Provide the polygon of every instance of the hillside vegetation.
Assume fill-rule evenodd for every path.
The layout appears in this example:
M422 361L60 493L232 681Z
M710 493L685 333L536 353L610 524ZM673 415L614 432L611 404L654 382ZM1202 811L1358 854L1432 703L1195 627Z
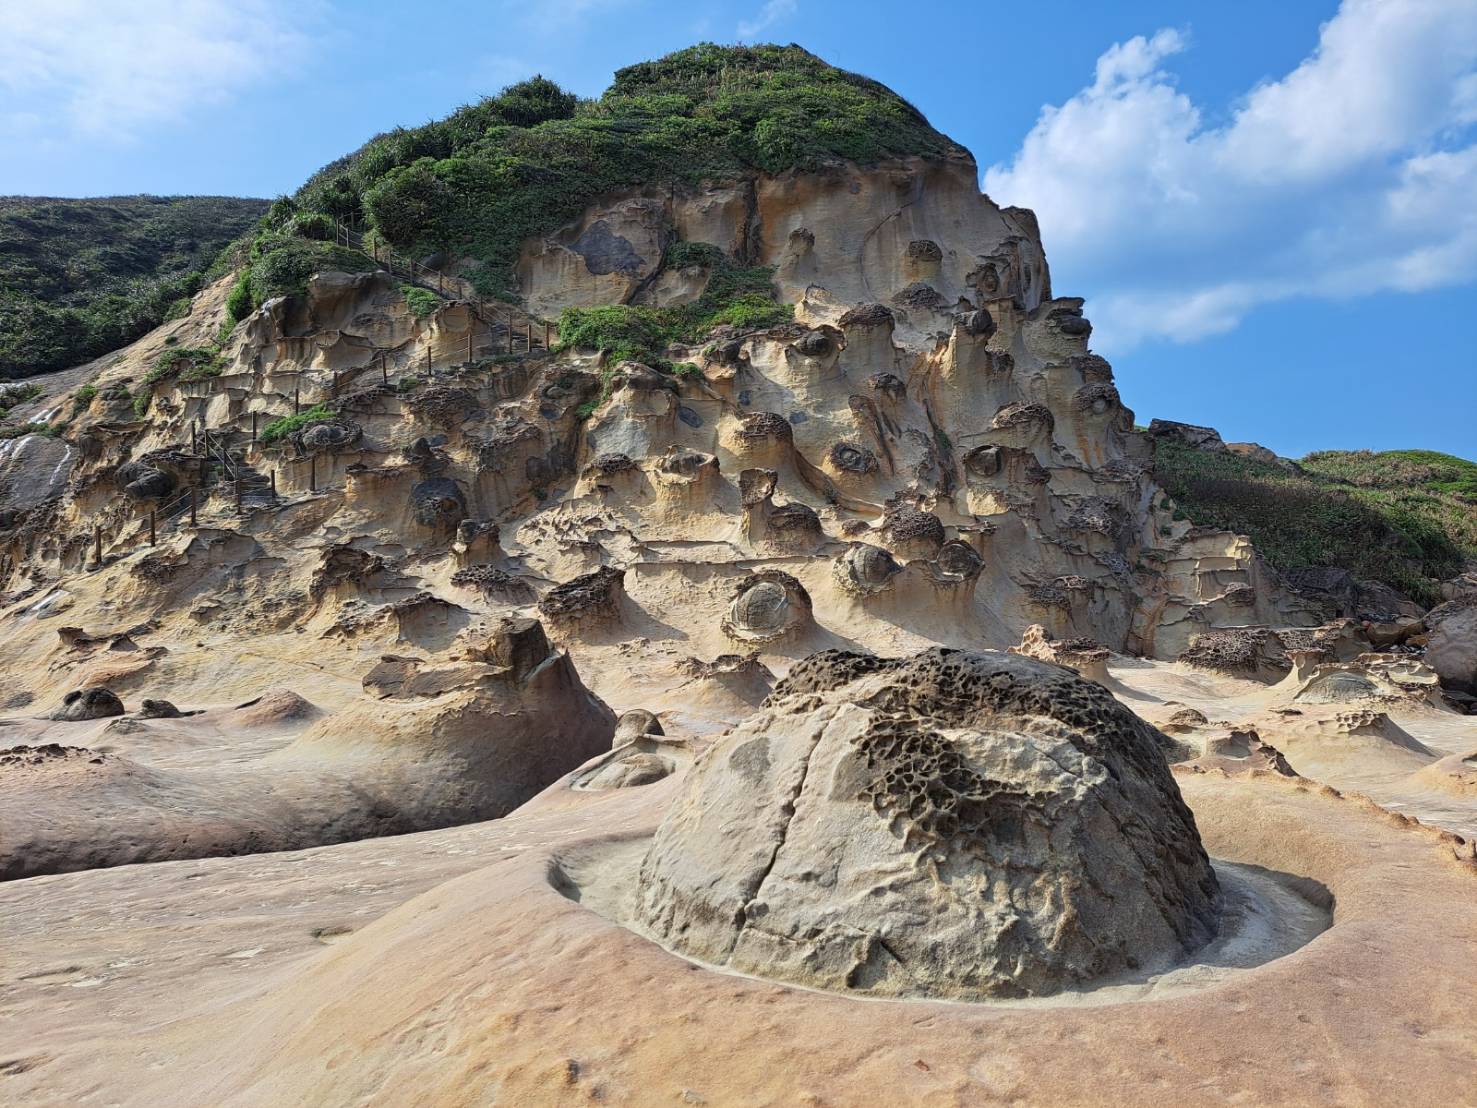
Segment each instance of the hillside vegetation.
M875 81L831 66L797 46L721 47L707 43L619 71L601 97L584 101L541 76L520 83L436 122L384 134L316 174L294 198L301 208L368 225L387 244L423 255L445 249L483 263L474 278L486 295L507 292L521 241L563 225L599 196L636 185L732 178L747 172L811 169L840 160L866 163L901 155L942 155L962 152L908 103Z
M266 209L266 201L239 198L134 196L79 200L20 197L0 198L0 379L15 379L73 366L129 343L173 314L183 314L211 262L225 246L254 224Z
M1383 582L1426 604L1440 601L1438 584L1477 560L1477 464L1431 451L1327 451L1311 454L1291 468L1226 452L1201 450L1162 438L1155 446L1156 479L1193 523L1248 534L1260 552L1276 567L1339 566L1362 578Z

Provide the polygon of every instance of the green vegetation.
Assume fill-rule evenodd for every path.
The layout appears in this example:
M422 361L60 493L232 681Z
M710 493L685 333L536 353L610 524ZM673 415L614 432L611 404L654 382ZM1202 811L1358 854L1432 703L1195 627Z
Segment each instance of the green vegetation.
M472 277L482 295L506 295L521 241L565 224L599 196L635 185L734 178L747 172L814 169L841 161L872 163L899 155L948 155L960 150L909 104L877 82L837 69L796 46L723 47L705 44L618 71L610 88L598 99L582 101L541 76L519 83L434 123L384 134L317 173L295 196L299 208L370 226L377 238L413 255L449 250L483 263Z
M1458 497L1477 504L1477 463L1435 451L1405 450L1375 452L1363 451L1323 451L1310 454L1300 461L1302 468L1324 477L1366 489L1421 490L1427 493Z
M166 379L175 378L182 382L194 382L218 376L224 370L218 349L207 347L195 348L177 347L165 351L157 357L143 379L143 384L147 389Z
M13 425L7 424L0 427L0 440L7 440L19 438L29 434L35 434L53 438L59 437L62 429L57 426L41 424L22 423Z
M264 212L265 201L232 198L140 196L77 200L24 197L0 198L0 378L19 378L74 366L132 341L167 318L188 311L188 297L199 288L214 257Z
M1248 534L1260 552L1276 567L1341 566L1359 577L1383 582L1426 604L1440 601L1438 582L1460 572L1465 564L1477 560L1477 465L1446 455L1422 451L1314 453L1291 469L1225 452L1202 451L1162 439L1155 446L1155 477L1193 523Z
M6 415L11 408L35 398L40 395L42 391L39 385L32 384L0 386L0 416Z
M294 415L281 418L268 423L262 430L259 436L259 442L263 445L270 445L284 439L292 433L313 424L330 420L336 417L337 413L334 409L321 404Z
M98 388L92 384L88 384L77 389L73 396L73 402L72 407L73 415L77 415L89 407L98 394Z
M669 248L666 264L686 267L697 263L710 269L704 295L690 304L663 308L621 305L565 309L558 324L561 345L604 352L608 368L629 359L669 373L677 371L665 353L673 343L696 343L717 326L726 324L745 331L787 323L793 318L793 307L775 302L770 267L740 267L717 247L706 243L678 243ZM700 259L673 262L673 258Z
M711 269L704 295L690 304L663 308L623 305L565 309L559 320L559 338L562 346L599 351L605 356L600 397L579 406L576 414L585 419L609 399L615 367L622 361L635 361L670 374L689 375L701 372L691 363L674 364L665 354L673 343L695 343L720 324L747 330L773 326L793 319L793 307L775 302L771 268L764 267L740 268L710 244L676 244L680 246L709 247L712 253L702 253Z
M429 290L418 286L407 284L401 284L401 290L410 311L417 319L425 319L434 313L442 304L441 298L435 293Z

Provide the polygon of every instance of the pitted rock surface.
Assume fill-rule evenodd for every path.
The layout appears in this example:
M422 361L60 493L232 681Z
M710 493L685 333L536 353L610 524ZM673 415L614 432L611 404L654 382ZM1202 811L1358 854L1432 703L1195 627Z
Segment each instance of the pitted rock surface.
M826 650L797 664L756 714L701 756L653 840L642 866L637 919L660 941L706 962L817 987L870 993L961 999L1042 995L1087 984L1102 976L1170 964L1207 942L1217 931L1219 888L1194 823L1162 756L1158 733L1101 688L1057 667L1013 655L934 649L900 660Z

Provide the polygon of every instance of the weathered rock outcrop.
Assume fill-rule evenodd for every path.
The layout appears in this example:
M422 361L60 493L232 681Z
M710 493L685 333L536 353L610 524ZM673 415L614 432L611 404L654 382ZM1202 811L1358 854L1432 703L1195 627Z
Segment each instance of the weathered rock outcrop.
M1161 753L1161 737L1099 687L1057 667L1018 656L933 650L903 660L825 651L797 664L758 714L731 732L699 761L660 828L641 868L638 914L652 934L681 952L739 970L832 989L956 998L1047 994L1117 972L1163 966L1208 941L1217 931L1218 884Z

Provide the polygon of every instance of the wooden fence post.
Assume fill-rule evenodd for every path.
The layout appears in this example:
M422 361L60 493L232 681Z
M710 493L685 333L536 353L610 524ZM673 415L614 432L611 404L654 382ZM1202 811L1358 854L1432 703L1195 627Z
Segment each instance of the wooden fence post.
M197 525L198 489L192 485L190 492L190 524L193 528Z
M526 326L525 341L525 348L528 353L532 354L533 344L533 331L531 319L526 317L525 322Z
M475 318L469 310L468 318L467 353L466 357L469 364L473 359L473 346L474 338Z
M238 515L241 514L243 506L243 499L242 480L238 474L234 482L235 488L236 511Z
M190 425L191 429L191 454L199 454L198 445L198 437L197 432L198 424L198 420L192 420Z
M379 352L382 375L382 383L388 385L387 353L383 350Z
M94 529L94 562L96 567L101 567L102 563L102 534L100 524L95 524Z
M295 382L294 401L294 414L298 414L301 410L300 399L300 381Z
M545 321L544 326L544 348L546 351L550 349L550 325L548 321Z
M270 491L274 501L277 497L277 471L275 467L270 472Z
M430 340L428 335L426 350L426 369L428 376L432 370L432 354Z
M156 510L151 507L149 515L149 526L150 546L152 547L157 544L156 516Z
M258 411L254 409L251 414L251 441L254 445L257 440Z
M316 454L310 456L310 492L316 492Z

